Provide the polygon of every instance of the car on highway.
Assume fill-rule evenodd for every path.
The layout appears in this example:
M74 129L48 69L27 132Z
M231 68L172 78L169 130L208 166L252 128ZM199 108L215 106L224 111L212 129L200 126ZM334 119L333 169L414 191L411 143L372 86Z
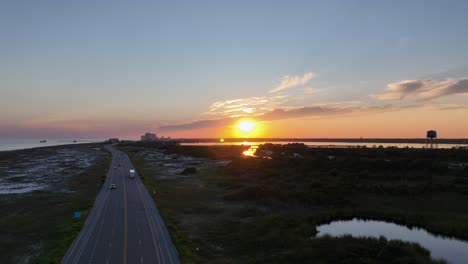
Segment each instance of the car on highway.
M111 184L110 187L111 191L113 189L116 189L116 185L115 184Z

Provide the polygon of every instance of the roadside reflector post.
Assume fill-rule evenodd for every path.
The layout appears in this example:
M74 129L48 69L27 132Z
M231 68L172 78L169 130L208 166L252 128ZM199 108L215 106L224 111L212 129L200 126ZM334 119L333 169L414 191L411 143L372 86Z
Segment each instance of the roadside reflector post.
M81 213L81 211L77 211L73 213L73 217L77 219L80 218L81 218L82 211Z

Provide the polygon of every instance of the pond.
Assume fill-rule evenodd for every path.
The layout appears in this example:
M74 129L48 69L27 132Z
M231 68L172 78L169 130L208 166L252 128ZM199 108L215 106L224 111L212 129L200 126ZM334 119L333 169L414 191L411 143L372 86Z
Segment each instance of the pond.
M382 236L389 240L399 240L407 242L414 242L429 250L433 259L443 259L450 263L456 264L461 263L468 263L468 241L434 235L423 229L417 228L412 228L382 221L364 220L356 219L341 221L335 221L328 224L321 225L317 227L318 237L326 235L337 236L349 235L357 237L371 237L378 238Z

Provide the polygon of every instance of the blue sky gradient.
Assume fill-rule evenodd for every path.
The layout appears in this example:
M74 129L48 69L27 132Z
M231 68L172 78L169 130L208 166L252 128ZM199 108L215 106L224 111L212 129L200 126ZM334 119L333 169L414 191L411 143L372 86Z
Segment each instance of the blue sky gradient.
M373 105L369 95L383 92L389 83L429 78L436 80L467 77L468 39L468 1L165 1L3 1L0 5L0 119L5 127L3 137L17 133L27 136L31 128L46 129L36 125L46 123L83 125L87 128L76 135L97 136L111 132L104 129L93 130L93 126L105 120L109 121L109 128L119 128L118 121L133 127L115 133L124 136L132 136L146 129L156 130L162 125L205 119L203 115L214 102L242 98L263 97L286 76L301 76L311 71L317 75L310 82L310 88L318 91L305 97L300 90L288 90L289 100L282 107L301 107L319 104L355 101ZM466 97L440 98L441 103L459 104L466 102Z

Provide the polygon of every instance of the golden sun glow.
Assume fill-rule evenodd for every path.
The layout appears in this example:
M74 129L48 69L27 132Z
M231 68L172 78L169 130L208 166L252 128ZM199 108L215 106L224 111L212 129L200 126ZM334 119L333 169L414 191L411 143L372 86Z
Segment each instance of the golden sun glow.
M255 130L256 126L256 125L253 121L247 120L241 120L237 125L238 129L243 133L244 133L248 134L253 132Z
M238 120L231 126L229 126L230 130L231 130L230 135L235 138L256 138L265 137L265 128L263 122L257 122L255 119L251 118L243 118Z

